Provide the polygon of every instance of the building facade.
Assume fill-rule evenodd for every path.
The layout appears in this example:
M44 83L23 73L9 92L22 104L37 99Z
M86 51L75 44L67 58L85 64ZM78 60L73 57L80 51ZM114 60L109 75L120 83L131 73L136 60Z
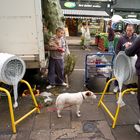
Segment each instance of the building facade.
M88 20L90 24L90 25L94 24L94 31L92 30L93 35L96 31L96 30L100 29L100 27L102 23L103 22L99 20L105 18L109 18L111 15L112 3L113 5L114 0L67 0L69 1L64 0L60 0L60 4L63 11L63 12L65 19L66 26L68 27L69 32L70 36L76 36L80 34L80 26L83 21ZM90 26L92 29L93 25L92 27Z

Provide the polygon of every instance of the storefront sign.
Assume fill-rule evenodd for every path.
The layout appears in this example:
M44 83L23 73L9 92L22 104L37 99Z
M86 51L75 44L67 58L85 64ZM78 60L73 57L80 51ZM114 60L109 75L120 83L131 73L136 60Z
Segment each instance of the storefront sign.
M74 2L65 2L64 5L66 8L75 8L76 7L76 3Z
M97 2L92 2L92 0L89 4L89 2L85 2L81 1L80 2L70 1L61 0L60 2L62 9L70 9L85 10L91 10L95 9L93 10L103 11L107 9L107 4L109 4L104 2L104 3L99 2L101 3Z
M90 7L91 8L92 7L97 8L101 8L101 6L100 5L88 4L79 4L78 7Z
M64 0L60 0L60 4L62 9L66 9L81 10L85 10L100 11L106 11L110 16L111 8L110 0L108 0L108 2L106 1L102 1L104 2L100 1L91 1L87 0L89 1L84 0L86 1L79 0L81 1L77 0L79 1L75 0L70 0L68 1Z

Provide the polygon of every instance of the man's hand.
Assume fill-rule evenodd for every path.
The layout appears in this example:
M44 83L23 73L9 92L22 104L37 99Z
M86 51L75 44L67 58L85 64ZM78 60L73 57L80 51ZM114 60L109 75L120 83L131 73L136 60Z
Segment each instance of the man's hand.
M126 42L125 44L125 48L129 48L132 44L131 42Z

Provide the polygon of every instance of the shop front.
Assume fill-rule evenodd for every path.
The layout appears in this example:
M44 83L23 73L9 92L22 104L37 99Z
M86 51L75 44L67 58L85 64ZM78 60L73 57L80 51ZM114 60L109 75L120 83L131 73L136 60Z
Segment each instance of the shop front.
M107 0L103 1L86 1L82 0L80 1L74 0L76 1L70 1L60 0L61 8L62 8L65 19L65 24L68 29L70 37L71 36L77 36L81 34L81 26L82 22L88 21L90 29L91 35L93 34L93 35L97 33L95 32L103 32L104 27L103 26L103 18L109 18L109 17L111 13L111 7L112 3L111 2Z

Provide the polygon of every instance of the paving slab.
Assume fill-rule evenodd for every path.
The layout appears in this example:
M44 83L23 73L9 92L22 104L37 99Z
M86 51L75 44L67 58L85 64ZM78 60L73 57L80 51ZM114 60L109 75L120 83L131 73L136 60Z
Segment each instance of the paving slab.
M98 126L100 122L101 121L97 121L94 120L90 121L83 121L83 133L82 134L84 138L86 136L92 139L93 138L98 138L103 139L104 137L103 133L101 132Z
M100 138L98 137L102 138L104 136L100 136L102 135L98 129L95 129L95 131L91 133L84 133L83 130L83 124L85 124L79 121L72 121L71 124L72 124L72 128L70 129L63 129L53 130L51 133L51 140L64 140L62 139L66 140L70 140L68 139L73 140L91 140L93 138L98 138L96 137Z
M34 118L35 114L34 114L30 115L30 116L26 118L17 125L17 132L23 131L27 131L30 132L32 130L34 122Z
M41 109L41 113L37 114L35 117L34 122L33 131L36 130L44 130L48 131L50 128L50 112L47 112L46 106L45 108Z
M61 139L58 138L57 140L75 140L72 138L59 138Z
M117 128L112 129L112 132L114 136L116 139L117 140L139 140L140 138L140 134L136 133L136 132L133 127L133 125L121 126L123 125L119 126L115 127Z
M78 92L86 90L84 86L84 71L78 70L74 70L72 75L70 75L69 80L70 88L70 92ZM75 80L75 75L76 77L77 80Z
M0 110L2 112L4 112L9 110L8 101L7 96L0 96L0 107L1 105ZM0 92L0 94L1 94L1 93Z
M114 136L112 134L111 129L106 121L98 121L97 128L101 131L105 138L105 139L110 140L115 140Z
M127 103L132 109L137 116L138 120L140 118L139 107L137 103L137 102L138 101L134 102L136 101L132 102Z
M63 110L61 114L62 116L62 118L59 118L57 117L57 113L55 112L51 112L51 124L50 128L53 129L66 129L71 128L71 122L70 115L71 117L70 112L71 111Z
M64 139L74 139L74 137L75 137L80 133L82 133L82 128L81 130L82 126L81 122L73 122L75 121L71 122L72 127L69 129L62 129L52 130L51 133L51 140Z
M36 130L32 131L30 135L29 140L51 140L50 137L50 131L48 130Z
M30 135L31 131L27 131L25 130L20 132L19 132L15 134L13 134L10 140L28 140Z
M97 107L97 103L94 102L94 100L92 101L91 99L91 102L87 103L88 102L84 102L81 106L81 110L80 108L81 113L81 117L79 118L77 117L74 108L72 111L72 121L81 120L81 121L84 120L104 120L104 118L105 118L103 113L102 113L101 109Z
M133 102L137 102L137 94L133 94L127 93L129 94L125 94L123 97L124 101L128 102L127 103L135 101Z
M0 133L5 133L9 132L10 134L11 128L11 121L10 117L9 110L5 110L1 113L0 114ZM1 112L1 111L0 110L0 112Z
M0 140L10 140L11 136L10 134L0 134Z
M117 121L116 126L119 125L124 125L133 124L137 121L137 117L133 110L132 109L129 105L124 105L126 106L123 106L120 110ZM111 102L107 102L105 103L108 108L112 113L114 115L115 115L115 111L116 111L117 104L115 104ZM106 113L104 108L103 110L106 116L106 120L107 120L110 126L112 126L112 120L108 114L107 115L107 111Z
M2 134L6 133L7 135L7 131L9 134L11 130L11 122L9 110L8 101L6 96L2 97L0 97L0 134Z
M16 108L14 108L15 117L18 118L20 117L29 111L34 107L32 98L31 97L31 96L24 97L20 96L18 98L18 107Z
M83 138L79 137L77 138L77 137L73 139L75 140L92 140L90 139L85 137Z
M124 100L126 103L127 104L133 109L135 113L138 117L139 118L140 117L139 108L137 102L137 94L131 95L133 94L128 94L124 96Z

